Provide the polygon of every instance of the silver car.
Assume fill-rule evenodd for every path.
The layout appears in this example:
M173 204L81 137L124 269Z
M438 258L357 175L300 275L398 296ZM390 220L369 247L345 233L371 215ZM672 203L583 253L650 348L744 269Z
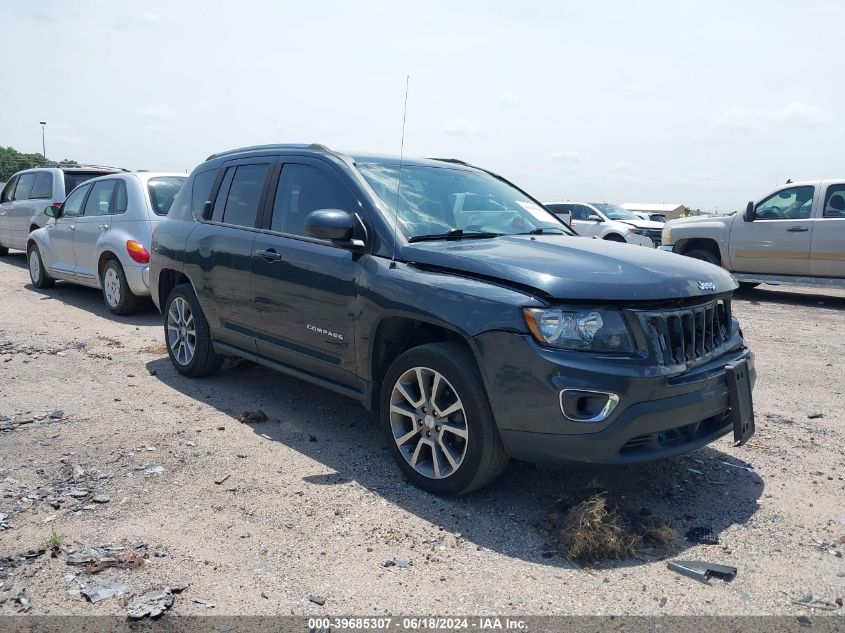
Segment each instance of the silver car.
M100 176L128 171L120 168L74 165L70 166L42 167L23 170L13 175L0 191L0 256L6 255L9 248L25 250L29 233L38 228L45 226L48 219L43 212L46 205L59 206L73 189L84 182Z
M47 225L30 233L26 246L31 280L35 288L51 287L56 279L102 289L105 304L114 314L127 314L135 310L143 297L149 297L149 263L152 232L159 220L167 214L174 198L186 179L185 174L138 172L100 177L89 181L74 189L60 207L49 206L43 211L49 217Z

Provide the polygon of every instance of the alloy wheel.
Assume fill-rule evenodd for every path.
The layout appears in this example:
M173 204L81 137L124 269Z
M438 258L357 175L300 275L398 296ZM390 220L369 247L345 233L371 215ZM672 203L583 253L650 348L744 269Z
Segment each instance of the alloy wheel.
M176 362L183 366L189 365L194 356L196 341L196 331L194 319L189 303L183 297L177 296L170 304L167 320L168 344Z
M437 479L448 477L458 470L465 459L469 437L465 409L458 394L446 378L435 370L424 367L413 367L402 374L396 382L391 393L389 418L392 434L402 456L415 471L428 478Z

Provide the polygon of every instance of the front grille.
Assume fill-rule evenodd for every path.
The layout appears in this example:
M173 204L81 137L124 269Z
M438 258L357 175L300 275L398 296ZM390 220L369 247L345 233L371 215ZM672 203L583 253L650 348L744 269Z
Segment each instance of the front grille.
M718 299L699 306L681 309L639 312L639 317L647 340L658 362L663 365L679 365L696 361L710 355L730 340L730 326L731 320L730 299Z
M650 238L655 244L659 246L662 240L662 229L639 229L638 232Z

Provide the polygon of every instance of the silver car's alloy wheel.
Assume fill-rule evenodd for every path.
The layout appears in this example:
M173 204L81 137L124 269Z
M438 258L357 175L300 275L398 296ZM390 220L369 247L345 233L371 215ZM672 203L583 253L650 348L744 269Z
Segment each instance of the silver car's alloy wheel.
M193 358L196 344L196 332L194 318L189 303L183 298L178 296L171 302L168 312L167 328L168 332L168 344L174 357L179 364L185 366L189 364Z
M116 271L113 267L108 267L103 276L103 290L106 301L111 308L117 308L121 299L121 287L120 280Z
M29 269L32 281L37 284L40 280L41 274L42 274L40 260L37 251L33 248L29 254Z
M403 373L395 384L391 395L389 416L392 433L400 452L411 467L420 474L430 479L442 479L455 473L460 467L465 457L469 438L465 410L458 394L446 378L437 371L424 367L414 367Z

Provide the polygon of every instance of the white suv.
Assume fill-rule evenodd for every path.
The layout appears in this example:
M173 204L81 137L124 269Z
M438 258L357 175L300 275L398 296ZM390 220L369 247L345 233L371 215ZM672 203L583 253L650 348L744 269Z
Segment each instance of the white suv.
M45 225L48 218L43 212L47 206L59 207L72 190L85 181L104 175L127 171L116 168L93 166L74 165L65 167L42 167L24 170L14 174L4 186L0 195L0 256L7 254L9 248L21 250L26 250L27 237L32 231Z
M577 202L557 203L544 203L547 208L573 228L582 236L599 238L611 241L624 242L653 248L660 245L663 224L649 220L645 220L631 212L615 205L604 203L587 203Z

